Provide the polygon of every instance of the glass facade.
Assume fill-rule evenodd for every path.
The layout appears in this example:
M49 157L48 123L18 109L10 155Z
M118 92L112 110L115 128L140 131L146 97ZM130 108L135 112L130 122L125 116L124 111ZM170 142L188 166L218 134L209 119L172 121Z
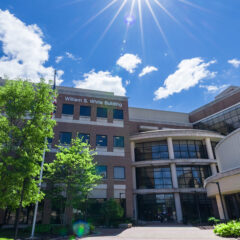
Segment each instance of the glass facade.
M218 142L211 141L212 150L213 150L214 157L216 160L216 154L215 150L216 146L218 143Z
M89 106L80 106L80 116L90 117L91 115L91 107Z
M174 140L173 142L174 154L176 159L189 159L194 158L207 159L208 157L207 150L205 145L203 141L197 140Z
M115 109L113 109L113 119L117 119L122 120L124 119L123 110Z
M97 117L103 118L107 118L107 108L103 108L99 107L97 109Z
M59 139L61 144L70 144L71 143L72 133L70 132L60 132Z
M179 188L202 188L204 183L204 180L211 175L211 171L209 166L177 166L176 171L177 169L177 175Z
M63 104L62 107L62 114L69 115L73 115L74 111L74 105L72 104Z
M107 166L102 166L98 165L100 166L96 166L97 173L103 177L103 179L107 179Z
M237 105L215 114L200 121L194 124L194 128L201 129L210 130L215 131L221 133L219 134L227 135L236 129L240 127L240 104Z
M140 168L136 168L136 174L137 188L140 189L155 189L172 188L172 184L171 171L169 167L144 167Z
M226 204L228 215L230 219L236 219L234 220L240 219L240 193L234 193L236 194L226 195L224 197Z
M122 136L115 136L113 137L114 147L123 148L124 148L124 137Z
M114 167L114 179L125 179L125 168L123 167Z
M169 157L167 141L163 141L150 142L142 143L137 143L135 147L135 161L150 161L155 160L168 159Z
M174 195L172 194L147 194L145 195L137 195L138 215L139 219L145 221L161 221L159 222L175 221L176 219L176 212L175 208Z
M207 223L209 217L214 216L213 212L212 203L211 199L207 198L207 195L204 193L181 193L180 196L182 208L183 216L183 223L203 223L201 222Z
M78 138L82 139L82 142L89 143L90 143L90 135L88 134L83 133L79 133L78 136Z

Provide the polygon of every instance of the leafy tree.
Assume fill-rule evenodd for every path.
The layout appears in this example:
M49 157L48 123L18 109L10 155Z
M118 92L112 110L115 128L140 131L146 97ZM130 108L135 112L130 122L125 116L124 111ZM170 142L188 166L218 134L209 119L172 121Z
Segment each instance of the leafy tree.
M17 236L18 219L21 208L41 200L44 196L42 192L39 193L38 182L43 151L46 146L45 137L53 137L53 129L55 122L51 116L54 109L53 101L54 93L50 85L46 84L42 79L40 83L33 84L27 81L19 80L7 80L4 85L0 88L0 172L0 208L10 207L12 209L17 209L16 216L15 227Z
M113 199L110 199L105 202L104 202L102 207L101 209L101 213L104 217L105 223L108 227L110 224L110 222L114 222L114 221L118 220L123 217L124 211L120 204Z
M96 165L93 161L95 153L88 143L82 142L82 140L78 138L72 140L70 146L58 146L58 151L56 155L56 159L51 163L47 166L48 176L48 180L53 184L53 188L59 195L64 193L66 197L64 213L64 217L63 224L71 224L72 218L71 214L73 207L78 206L80 201L86 200L88 194L98 182L102 178L96 171Z

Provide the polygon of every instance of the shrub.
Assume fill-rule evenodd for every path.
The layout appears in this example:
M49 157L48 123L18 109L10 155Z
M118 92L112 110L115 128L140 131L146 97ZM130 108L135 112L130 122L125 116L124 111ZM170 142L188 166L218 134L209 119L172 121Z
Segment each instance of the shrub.
M101 210L101 214L103 215L105 223L108 226L112 225L112 223L116 223L117 222L123 217L124 211L120 204L113 199L109 199L109 200L103 203Z
M240 222L236 221L231 221L225 224L224 223L216 225L214 229L214 233L222 237L240 237Z
M220 223L220 220L214 217L209 217L208 220L209 224L212 225L216 225Z

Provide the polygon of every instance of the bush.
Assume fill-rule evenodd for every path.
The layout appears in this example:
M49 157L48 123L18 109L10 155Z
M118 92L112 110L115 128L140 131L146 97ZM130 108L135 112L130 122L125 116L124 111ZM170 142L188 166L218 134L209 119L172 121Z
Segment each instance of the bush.
M208 221L210 225L216 225L220 223L220 220L214 217L210 217L209 219L208 217Z
M225 224L224 223L216 225L214 229L214 233L222 237L240 237L240 222L236 221L231 221Z
M123 217L124 211L120 204L113 199L109 199L108 201L104 202L101 209L101 213L104 218L105 224L108 226L117 224L119 220Z

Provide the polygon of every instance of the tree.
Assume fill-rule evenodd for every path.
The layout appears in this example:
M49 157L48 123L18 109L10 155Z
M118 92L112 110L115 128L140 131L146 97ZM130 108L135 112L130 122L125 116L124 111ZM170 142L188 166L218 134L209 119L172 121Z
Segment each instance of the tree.
M105 222L106 225L109 226L111 221L111 223L117 220L118 220L123 217L124 213L124 211L120 204L113 199L109 199L108 201L104 202L102 207L101 209L101 213L104 218Z
M39 192L38 181L40 170L40 164L42 160L43 151L46 146L45 138L53 136L53 128L55 123L51 115L54 110L53 99L55 94L51 87L42 80L38 83L34 84L27 81L19 80L7 80L4 85L0 89L0 174L0 208L10 207L12 209L17 209L16 213L15 228L15 238L17 237L18 221L19 215L21 208L41 200L44 197L43 192Z
M60 194L64 193L66 197L64 212L64 217L63 224L71 224L72 218L71 214L74 206L78 206L80 201L86 200L88 194L98 182L102 177L97 173L96 168L96 163L93 161L95 153L88 143L82 142L82 140L78 138L72 140L70 146L58 146L58 151L56 155L56 159L51 163L47 167L48 174L47 179L51 182L56 194L56 190Z

